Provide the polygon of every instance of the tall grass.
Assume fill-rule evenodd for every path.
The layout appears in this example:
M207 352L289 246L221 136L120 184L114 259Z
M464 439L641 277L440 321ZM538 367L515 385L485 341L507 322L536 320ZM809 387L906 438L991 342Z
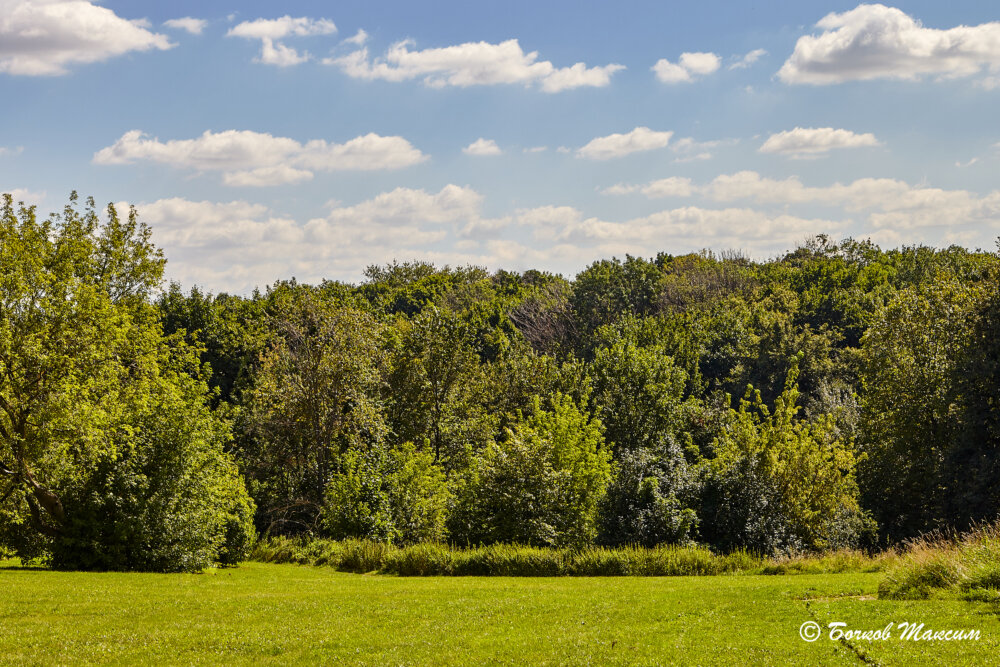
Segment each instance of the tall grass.
M906 549L894 567L889 568L879 585L879 597L885 599L920 599L957 593L966 598L995 601L1000 600L1000 523L979 527L967 533L934 533L909 542Z
M500 544L465 549L429 543L400 547L364 540L335 541L316 539L308 540L277 537L259 540L251 559L264 562L323 565L347 572L392 574L406 576L675 576L689 575L815 573L876 571L884 566L884 560L870 558L859 552L838 552L829 555L779 560L768 560L744 551L718 555L701 546L664 546L653 548L630 546L614 548L592 547L580 549L559 549Z

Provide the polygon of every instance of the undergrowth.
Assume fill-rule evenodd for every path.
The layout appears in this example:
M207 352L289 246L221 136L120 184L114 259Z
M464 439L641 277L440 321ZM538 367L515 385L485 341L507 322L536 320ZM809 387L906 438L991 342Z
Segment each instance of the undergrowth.
M610 548L555 549L503 544L466 548L430 543L399 547L379 542L350 539L342 541L296 538L273 537L258 541L251 560L273 563L294 563L332 567L343 572L392 574L404 576L686 576L732 574L811 574L881 571L892 559L887 555L870 557L859 551L843 550L826 554L767 559L745 551L717 554L702 546L664 546L652 548L629 546Z
M924 599L957 594L968 599L996 602L1000 601L1000 523L979 527L967 533L933 533L909 542L905 551L894 566L888 569L879 586L879 597L883 599Z

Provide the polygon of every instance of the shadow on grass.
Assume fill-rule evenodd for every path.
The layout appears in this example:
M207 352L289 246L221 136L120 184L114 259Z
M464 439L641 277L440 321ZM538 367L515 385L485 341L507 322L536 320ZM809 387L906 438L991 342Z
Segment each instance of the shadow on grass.
M0 560L0 571L52 571L51 568L39 565L25 564L15 558L10 560Z

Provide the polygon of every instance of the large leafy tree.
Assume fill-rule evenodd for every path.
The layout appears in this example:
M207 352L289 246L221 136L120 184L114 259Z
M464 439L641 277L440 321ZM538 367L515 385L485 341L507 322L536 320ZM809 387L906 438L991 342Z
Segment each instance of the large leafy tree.
M103 223L90 199L81 213L75 193L62 215L39 221L34 208L18 207L5 195L0 224L0 534L25 556L49 554L64 566L157 569L196 569L223 555L228 537L235 552L244 551L249 541L246 494L222 448L227 432L204 407L206 387L197 379L190 352L181 342L164 339L150 297L161 281L164 259L150 241L151 231L139 222L134 210L123 220L111 205Z
M331 302L311 288L284 289L274 301L268 325L276 337L271 348L264 354L239 420L237 453L258 507L258 523L262 530L281 533L316 529L327 485L340 466L339 456L353 446L364 447L380 443L387 433L378 396L382 375L382 356L377 322L367 313Z
M868 457L859 471L865 499L877 517L883 533L891 540L903 539L930 530L994 516L956 515L947 517L944 507L973 509L982 501L971 496L990 493L991 482L982 483L994 468L982 429L989 412L982 410L996 394L996 385L991 386L989 317L976 316L981 309L986 316L990 308L980 306L980 290L942 275L937 281L901 291L881 312L863 339L862 445Z

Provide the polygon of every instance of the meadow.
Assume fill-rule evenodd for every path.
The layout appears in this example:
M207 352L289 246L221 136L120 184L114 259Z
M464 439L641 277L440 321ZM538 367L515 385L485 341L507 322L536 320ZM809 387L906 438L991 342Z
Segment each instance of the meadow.
M332 568L256 562L199 574L83 573L20 567L15 560L0 564L0 664L35 665L70 664L684 664L688 665L755 664L847 665L991 664L1000 650L1000 609L996 603L946 598L910 601L876 599L881 572L784 575L735 574L711 576L639 577L411 577L343 573ZM928 629L979 629L979 641L901 641L895 631L890 641L831 641L826 634L812 644L799 638L799 627L810 619L823 625L845 621L847 629L876 629L906 621L924 623Z

